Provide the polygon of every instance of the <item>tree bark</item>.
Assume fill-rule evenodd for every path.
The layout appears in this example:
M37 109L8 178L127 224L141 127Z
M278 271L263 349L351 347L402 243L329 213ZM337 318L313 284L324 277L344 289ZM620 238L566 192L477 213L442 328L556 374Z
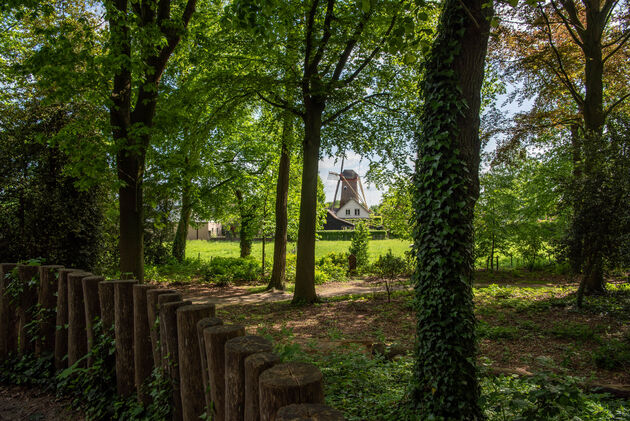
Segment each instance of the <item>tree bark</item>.
M86 272L73 272L68 274L68 285L67 289L68 293L68 365L71 366L77 364L78 367L86 367L88 361L84 360L79 362L87 353L87 343L88 341L86 327L86 318L82 279L93 275Z
M83 297L87 339L87 349L88 355L94 345L97 333L94 329L94 324L96 320L101 318L101 314L99 296L99 284L104 281L104 277L100 276L90 276L82 279ZM91 367L93 363L92 357L88 356L87 366Z
M414 184L415 222L423 229L416 230L414 251L417 255L417 267L413 277L417 319L416 359L411 396L413 406L424 418L481 420L483 416L479 403L479 388L475 359L475 320L472 297L473 255L473 209L479 194L480 139L479 134L481 91L492 10L483 0L445 0L436 35L424 69L423 93L424 101L420 115L422 127L417 135L418 149Z
M207 361L206 345L203 331L207 328L215 326L223 325L223 321L221 319L214 317L206 318L199 321L196 327L201 359L201 374L203 383L203 387L206 409L206 413L210 414L211 410L210 409L212 405L212 400L210 392L210 384Z
M245 377L245 358L256 353L272 351L272 345L268 340L259 336L249 335L229 339L225 345L225 400L226 404L225 413L225 421L243 421L245 413L245 392L246 388Z
M114 336L115 320L114 282L115 281L104 281L99 283L98 287L99 301L101 312L101 317L104 334Z
M14 263L2 263L0 266L0 359L6 359L8 355L17 351L17 338L16 311L15 307L10 301L9 297L5 293L5 289L8 283L7 275L18 265Z
M111 282L114 284L114 308L115 330L116 356L116 372L117 388L118 394L124 397L130 396L135 391L134 365L133 330L133 285L137 284L138 280L119 280Z
M44 265L39 267L40 272L39 276L40 282L38 289L38 303L41 313L39 320L39 334L35 346L35 351L37 355L54 354L55 323L56 315L56 297L58 285L57 277L59 268L60 270L64 266L57 265Z
M240 240L240 257L243 258L251 255L253 235L253 229L252 225L253 219L252 212L245 203L243 195L241 191L237 189L235 193L237 200L240 216L240 230L239 234Z
M303 146L303 160L302 187L300 205L300 214L298 236L295 289L293 299L293 303L312 303L317 300L314 275L315 259L315 241L317 217L317 191L318 165L321 140L322 115L325 105L324 98L305 96L305 102L306 112L304 117L305 131Z
M205 395L203 385L203 373L197 333L197 323L203 319L215 317L215 304L199 304L179 307L176 312L179 355L179 363L180 393L183 404L182 416L184 421L196 421L203 414L205 405Z
M245 330L243 326L239 325L222 325L206 328L204 331L204 340L206 347L207 367L208 367L210 391L211 392L213 411L210 415L211 419L218 420L225 420L225 344L228 340L245 334Z
M284 290L285 286L287 237L288 227L288 199L290 168L290 154L288 144L291 137L292 129L292 116L289 111L285 111L284 116L281 151L276 189L275 218L274 251L272 272L270 281L267 288L272 289Z
M18 331L19 337L18 350L20 355L33 353L35 349L35 337L28 327L33 320L35 314L38 295L37 289L33 286L29 286L31 279L39 276L39 266L18 264L18 273L19 281L24 288L19 298L18 311Z
M133 285L133 335L134 357L134 379L138 400L145 405L150 404L151 398L146 389L146 381L150 378L154 366L151 336L150 332L151 328L148 317L147 296L147 291L152 289L154 286L143 284Z
M304 403L319 404L324 404L323 377L319 369L311 364L293 362L276 365L262 373L259 379L260 421L275 421L278 409L291 404L300 404Z
M160 338L163 361L163 367L170 380L172 390L173 412L172 417L175 421L183 419L183 405L181 397L180 384L179 369L178 365L179 361L179 354L177 326L177 309L184 306L191 305L191 301L174 301L172 302L160 303L159 309L160 325ZM165 299L166 295L162 295L158 299Z
M192 213L191 184L186 181L182 189L181 210L178 225L173 244L172 254L174 258L180 262L182 262L185 257L186 243L191 214ZM188 156L186 156L185 163L188 164Z
M259 396L259 378L262 373L280 362L280 357L270 352L261 352L250 355L245 358L244 366L245 374L245 398L244 421L260 421Z
M159 342L159 326L155 324L159 313L158 302L158 298L160 295L175 294L175 290L165 289L151 289L147 291L147 316L150 329L150 333L154 367L159 367L161 364L161 356ZM181 300L181 295L178 294L178 298L176 301Z
M59 270L58 275L57 302L55 341L55 366L56 370L62 370L68 366L66 358L68 351L68 332L67 328L68 322L68 274L72 272L82 272L78 269L64 268Z

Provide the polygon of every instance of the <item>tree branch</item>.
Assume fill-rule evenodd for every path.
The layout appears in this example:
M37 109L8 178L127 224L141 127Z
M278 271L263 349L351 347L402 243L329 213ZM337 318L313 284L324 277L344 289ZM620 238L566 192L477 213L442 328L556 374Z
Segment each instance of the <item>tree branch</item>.
M269 104L275 107L277 107L288 111L302 118L304 114L298 110L293 107L289 106L287 101L281 100L281 102L275 102L267 98L259 92L257 90L256 94L260 99Z
M550 25L547 15L543 9L539 5L539 9L546 23L548 29L547 33L548 41L553 51L558 62L561 74L564 76L564 82L567 87L578 104L582 105L584 101L575 88L572 83L569 77L564 68L561 56L555 45L553 41L552 35L552 31ZM560 79L562 80L562 76Z
M322 126L323 126L333 121L344 113L348 111L352 108L358 104L362 102L366 102L368 99L380 96L385 96L390 94L384 93L375 93L377 94L372 94L359 99L352 102L346 106L337 111L332 115L326 119L322 122Z
M628 31L628 33L622 36L621 40L616 47L603 58L602 61L604 63L618 51L630 38L630 31Z
M310 69L310 57L312 50L312 35L315 15L317 10L319 0L314 0L306 20L306 31L305 54L304 69Z
M552 7L554 8L556 14L561 18L563 22L565 27L575 42L583 49L584 45L580 38L576 35L571 27L571 25L560 9L557 6L554 0L551 0Z
M309 63L311 67L310 72L314 72L317 66L321 60L323 56L326 46L331 36L330 28L333 15L335 0L327 0L327 8L324 22L323 33L322 39L321 39L316 53L313 58L312 62Z
M630 97L630 93L628 93L622 96L616 101L609 106L604 113L605 118L609 113L613 111L614 108L620 104L626 99Z
M334 70L332 77L332 81L338 81L341 74L353 49L358 41L358 39L363 31L365 26L371 15L371 11L367 13L364 13L360 21L351 37L345 47Z

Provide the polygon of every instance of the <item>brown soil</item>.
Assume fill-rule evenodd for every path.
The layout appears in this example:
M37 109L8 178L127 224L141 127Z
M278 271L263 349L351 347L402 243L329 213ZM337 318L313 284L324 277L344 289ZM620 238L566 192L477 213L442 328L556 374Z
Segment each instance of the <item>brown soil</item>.
M84 416L79 412L68 409L69 405L67 401L58 399L51 395L36 388L27 388L19 386L12 386L0 385L0 421L65 421L69 420L78 421L84 420Z

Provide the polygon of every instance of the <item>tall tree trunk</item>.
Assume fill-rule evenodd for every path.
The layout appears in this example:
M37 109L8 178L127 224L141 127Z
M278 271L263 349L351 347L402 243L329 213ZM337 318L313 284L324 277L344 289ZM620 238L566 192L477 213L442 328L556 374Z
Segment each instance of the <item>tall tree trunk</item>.
M293 303L311 303L317 300L314 275L315 259L315 242L317 215L317 188L318 166L321 138L322 114L326 103L320 98L306 96L305 101L306 111L304 116L305 130L303 145L303 161L302 184L298 237L295 287L293 299Z
M293 117L289 111L285 111L284 115L281 150L281 153L278 170L278 176L276 188L275 219L274 249L272 273L270 281L267 288L272 289L284 290L285 286L287 237L288 227L288 213L287 209L288 201L289 182L290 168L290 154L288 145L292 135Z
M240 243L240 257L243 258L251 255L253 236L253 229L252 225L253 219L251 213L244 202L243 194L240 190L236 190L235 193L239 209L240 217L240 231L239 235Z
M142 174L141 169L144 165L144 158L130 151L124 150L118 154L118 178L124 183L119 189L120 229L119 249L120 253L120 270L122 274L128 274L141 281L144 279L144 246L143 242L144 234Z
M180 262L184 261L185 256L188 228L190 225L190 219L192 211L191 189L192 185L188 182L186 180L182 190L182 196L180 217L173 244L172 253L173 257Z
M421 130L417 135L418 149L414 186L415 220L419 228L415 235L415 251L417 255L417 266L413 279L416 297L417 331L416 358L412 394L413 406L423 418L471 420L483 418L479 403L479 389L475 359L475 321L472 298L473 234L473 208L479 193L479 166L480 154L479 125L480 96L492 9L482 0L445 0L437 34L426 63L423 85L424 106L421 111Z

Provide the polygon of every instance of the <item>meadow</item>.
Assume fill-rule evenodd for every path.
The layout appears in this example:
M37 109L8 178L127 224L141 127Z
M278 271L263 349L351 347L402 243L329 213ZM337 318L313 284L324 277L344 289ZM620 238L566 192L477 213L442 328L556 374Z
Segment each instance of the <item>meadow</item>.
M216 241L192 240L187 242L186 257L190 259L199 259L203 261L207 261L214 257L239 257L239 241ZM386 254L390 248L395 256L403 256L405 251L410 250L411 242L407 240L393 239L388 239L384 240L373 240L369 242L369 252L370 260L376 260L378 256ZM332 252L347 252L350 246L351 241L317 241L315 249L316 257L318 259ZM252 256L258 260L262 258L262 241L257 241L253 243L252 252ZM273 241L265 243L265 252L268 259L272 258L273 252ZM287 246L287 252L293 255L296 251L296 243L289 243Z

